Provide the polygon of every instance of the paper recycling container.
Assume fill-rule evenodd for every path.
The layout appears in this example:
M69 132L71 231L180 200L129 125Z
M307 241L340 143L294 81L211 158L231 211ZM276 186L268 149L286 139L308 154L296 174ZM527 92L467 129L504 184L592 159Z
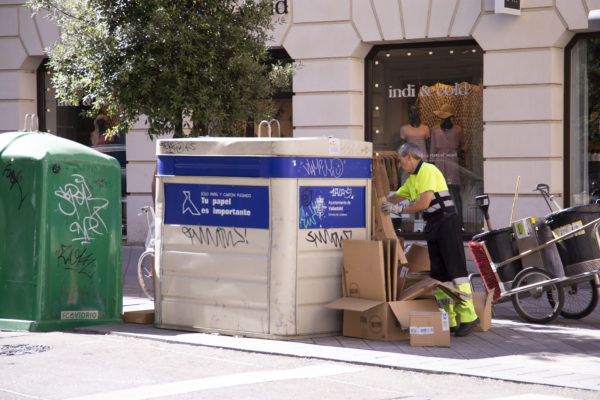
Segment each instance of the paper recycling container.
M341 331L341 313L323 306L341 296L341 275L343 259L341 248L343 239L368 239L370 232L371 176L372 143L367 142L327 138L197 138L162 140L157 143L158 169L157 183L156 278L155 325L159 327L259 337L281 338L334 333Z
M0 329L42 331L71 329L79 326L121 322L122 305L120 175L119 163L114 159L75 142L42 132L8 132L0 135L0 272Z
M600 269L600 249L593 229L589 229L557 243L557 247L567 276ZM600 217L600 204L586 204L572 207L549 214L546 218L546 222L551 228L554 233L555 237L561 236Z
M515 241L512 227L505 228L497 229L481 233L477 235L473 236L472 240L476 242L484 242L494 263L499 263L520 254ZM501 282L510 282L523 268L520 260L516 260L499 268L498 272Z

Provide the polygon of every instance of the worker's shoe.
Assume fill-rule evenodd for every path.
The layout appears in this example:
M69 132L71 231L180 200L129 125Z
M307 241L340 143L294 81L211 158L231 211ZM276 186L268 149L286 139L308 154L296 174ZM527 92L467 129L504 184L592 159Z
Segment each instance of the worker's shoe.
M454 309L453 301L445 292L438 288L433 290L434 297L439 306L448 314L448 318L450 330L452 332L457 329L456 313Z
M461 336L465 336L471 333L475 327L479 324L479 320L475 311L472 295L472 287L467 277L463 278L454 279L454 284L455 288L463 292L466 296L461 296L461 301L457 301L454 307L456 313L460 319L460 326L455 332L455 336L459 337Z
M460 337L469 335L476 327L479 323L480 322L479 318L478 318L473 321L465 323L461 323L454 333L455 337Z

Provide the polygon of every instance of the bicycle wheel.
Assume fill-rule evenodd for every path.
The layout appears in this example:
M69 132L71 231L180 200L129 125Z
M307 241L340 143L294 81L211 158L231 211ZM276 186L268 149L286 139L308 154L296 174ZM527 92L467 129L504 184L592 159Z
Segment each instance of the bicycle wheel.
M154 300L154 251L148 250L141 254L138 263L138 280L141 287L144 293L150 300Z
M540 268L532 267L519 272L515 278L512 285L513 290L523 286L536 285L529 289L511 296L511 300L515 309L521 318L528 322L537 323L546 323L552 321L558 316L562 309L564 301L564 294L562 288L556 284L537 285L554 278L551 274Z
M560 315L569 319L579 319L585 317L595 310L599 300L598 288L594 278L588 281L570 284L563 287L565 299L563 307Z

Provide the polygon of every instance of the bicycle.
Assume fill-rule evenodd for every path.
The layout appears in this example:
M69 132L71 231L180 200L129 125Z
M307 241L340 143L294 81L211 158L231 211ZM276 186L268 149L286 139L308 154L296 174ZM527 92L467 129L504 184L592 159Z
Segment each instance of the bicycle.
M150 300L154 300L154 258L155 250L154 246L155 220L155 215L153 207L149 206L145 206L141 209L144 213L148 227L147 235L145 243L145 251L140 256L138 262L138 271L137 269L139 283L144 293Z

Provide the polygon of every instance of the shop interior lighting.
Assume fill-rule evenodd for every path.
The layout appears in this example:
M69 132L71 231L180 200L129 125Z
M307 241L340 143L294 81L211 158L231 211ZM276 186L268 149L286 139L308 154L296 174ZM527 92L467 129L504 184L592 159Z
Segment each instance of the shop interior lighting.
M390 57L390 53L386 53L386 57L390 58L388 57Z
M428 53L429 55L433 55L433 51L429 51Z
M450 54L454 54L454 50L450 50L449 52Z
M378 82L377 84L376 82L374 85L375 88L378 88L379 86Z
M472 53L476 53L478 51L476 49L472 49Z
M375 106L375 110L378 111L379 110L379 106Z
M376 60L375 63L375 65L379 65L379 61Z
M407 52L407 56L411 56L413 54L411 52Z
M376 129L375 132L377 134L379 134L380 131L378 130L380 129Z

